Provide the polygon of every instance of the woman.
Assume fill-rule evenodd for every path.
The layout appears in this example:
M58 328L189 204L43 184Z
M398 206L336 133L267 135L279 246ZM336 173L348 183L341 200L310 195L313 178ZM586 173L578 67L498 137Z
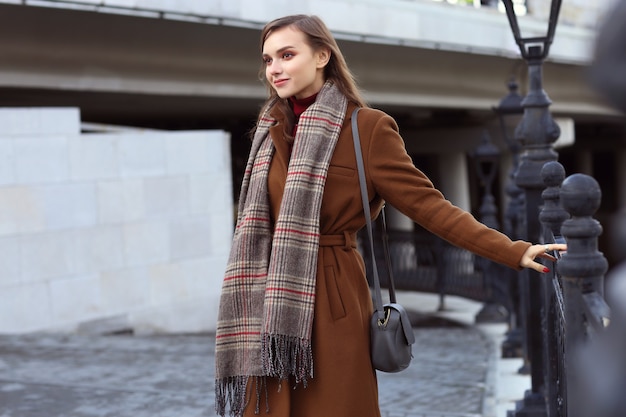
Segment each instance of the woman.
M339 48L325 25L318 17L301 15L280 18L266 25L261 36L263 71L270 95L259 117L242 186L236 230L223 286L216 338L217 413L248 416L261 413L282 417L292 416L379 417L376 376L369 353L369 323L373 308L362 259L356 249L356 232L365 225L350 124L352 109L365 106ZM359 127L372 212L379 213L384 200L424 227L456 245L513 268L527 267L546 272L545 267L533 260L539 256L555 260L546 254L544 246L512 241L498 231L487 228L464 211L450 204L412 163L393 119L381 111L365 108L360 112ZM564 245L551 245L551 250L565 250Z

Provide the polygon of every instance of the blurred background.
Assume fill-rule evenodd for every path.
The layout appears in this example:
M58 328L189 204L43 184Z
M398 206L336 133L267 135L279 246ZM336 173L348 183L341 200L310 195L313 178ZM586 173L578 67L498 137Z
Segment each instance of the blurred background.
M214 330L222 275L230 245L237 197L249 146L248 133L267 94L258 74L260 66L259 31L265 23L279 16L298 13L319 15L333 31L370 105L386 111L396 119L414 162L453 203L478 215L481 188L470 156L487 132L499 152L499 171L492 187L501 218L509 198L505 190L513 160L503 129L513 129L519 119L503 120L494 109L516 84L522 97L527 90L527 67L521 58L502 7L497 1L373 0L71 0L0 0L0 334L39 331L115 333L208 332ZM611 266L626 258L626 147L623 117L589 87L588 76L596 35L613 1L564 0L554 43L544 66L544 85L552 102L550 109L562 132L555 146L566 172L591 174L602 186L602 204L595 217L605 226L599 244ZM522 30L542 36L549 13L547 0L520 0L516 4ZM394 211L388 219L392 228L412 230L417 227Z

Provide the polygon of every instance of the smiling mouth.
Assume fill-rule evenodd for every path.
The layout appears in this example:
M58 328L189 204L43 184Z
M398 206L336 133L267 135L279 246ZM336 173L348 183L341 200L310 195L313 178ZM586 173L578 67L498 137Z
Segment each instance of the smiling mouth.
M279 87L285 84L288 80L289 79L277 79L279 80L275 80L274 83L275 86Z

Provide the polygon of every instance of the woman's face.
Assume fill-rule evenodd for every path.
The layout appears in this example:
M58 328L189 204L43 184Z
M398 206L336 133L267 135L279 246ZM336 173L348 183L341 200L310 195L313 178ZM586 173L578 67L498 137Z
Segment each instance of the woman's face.
M265 64L265 73L267 80L281 98L286 98L294 96L299 99L309 97L319 92L325 82L323 71L330 57L329 51L324 50L314 51L307 42L305 34L298 29L288 26L272 31L263 44L263 60Z

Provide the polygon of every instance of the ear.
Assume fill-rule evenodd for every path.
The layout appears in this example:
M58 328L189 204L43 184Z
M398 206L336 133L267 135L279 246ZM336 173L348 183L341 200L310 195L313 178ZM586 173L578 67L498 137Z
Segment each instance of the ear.
M316 53L317 57L317 68L324 68L328 63L331 57L331 53L329 49L322 48Z

